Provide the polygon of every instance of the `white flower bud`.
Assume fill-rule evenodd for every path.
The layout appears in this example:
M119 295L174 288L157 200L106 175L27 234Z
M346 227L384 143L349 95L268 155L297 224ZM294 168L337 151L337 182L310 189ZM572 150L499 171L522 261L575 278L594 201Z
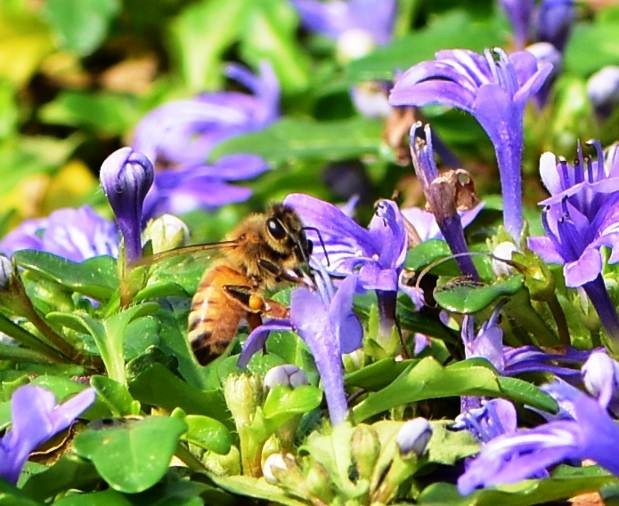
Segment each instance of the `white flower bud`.
M304 372L297 367L291 364L284 364L271 368L264 377L263 386L267 389L271 389L278 385L287 386L294 388L299 387L297 386L308 384L307 378Z
M425 451L428 443L432 435L432 429L428 421L424 418L418 417L404 423L399 432L396 438L396 442L402 454L406 455L412 452L417 456L421 456Z
M514 243L506 241L498 244L494 249L492 253L495 258L492 258L491 264L494 273L499 277L509 276L514 273L514 268L505 262L504 262L499 259L511 261L513 252L518 251L518 249Z

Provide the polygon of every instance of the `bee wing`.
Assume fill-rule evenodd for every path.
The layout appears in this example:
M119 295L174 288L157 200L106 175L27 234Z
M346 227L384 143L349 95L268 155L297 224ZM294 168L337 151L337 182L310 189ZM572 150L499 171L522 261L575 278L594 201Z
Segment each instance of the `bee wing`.
M234 247L240 242L236 240L231 240L229 241L223 241L185 246L157 253L153 255L143 257L139 259L131 264L132 267L153 265L167 259L188 255L195 255L205 253L214 253L220 250Z

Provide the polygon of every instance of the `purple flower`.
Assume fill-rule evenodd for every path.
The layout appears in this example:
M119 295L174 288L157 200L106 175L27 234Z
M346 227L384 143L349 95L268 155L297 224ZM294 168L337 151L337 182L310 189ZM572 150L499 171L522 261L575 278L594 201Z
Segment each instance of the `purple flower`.
M479 279L476 269L470 257L466 255L468 250L458 209L461 204L460 200L466 200L466 207L471 206L475 203L477 198L474 192L473 183L466 173L460 169L466 180L462 180L457 171L452 171L448 174L439 174L434 159L431 130L429 124L422 128L422 123L418 122L411 127L410 144L410 149L415 172L420 182L427 201L427 205L434 216L440 230L453 253L457 255L456 260L462 272L474 279Z
M542 0L540 5L535 14L535 28L537 41L550 43L557 48L558 51L563 52L571 31L574 20L575 13L574 0Z
M498 322L500 315L500 311L503 304L498 304L487 321L482 325L477 334L475 334L474 324L475 318L470 315L465 315L462 324L461 336L464 344L465 358L481 357L487 359L498 371L503 372L505 364L503 345L503 331Z
M501 303L496 306L488 320L482 324L479 330L475 334L474 317L468 314L463 319L461 335L463 341L466 358L482 357L488 360L497 370L501 375L512 376L528 372L537 372L550 373L564 377L574 377L580 375L579 371L566 366L572 364L580 365L588 359L592 351L582 351L569 348L563 353L548 353L535 346L508 347L503 345L503 331L499 324L499 315L503 304Z
M283 202L297 211L306 227L319 231L312 257L319 263L325 265L329 273L338 276L347 276L353 273L357 273L360 288L367 290L376 290L381 318L381 335L385 337L390 335L394 322L399 276L406 256L408 245L407 234L402 216L395 202L383 199L377 202L375 214L366 230L334 205L304 194L291 194ZM320 244L320 237L324 243L324 251Z
M549 422L532 429L521 429L496 437L483 446L480 455L470 463L466 471L458 480L458 488L461 494L468 494L477 488L516 482L527 478L547 475L547 468L566 460L576 460L591 459L615 474L619 474L619 459L614 448L619 436L619 427L601 406L592 398L564 382L558 381L544 389L549 393L561 404L569 407L565 411L573 414L573 418Z
M480 443L486 443L499 436L512 433L517 429L517 417L516 410L511 402L503 399L491 399L493 400L482 401L479 407L465 411L456 417L455 422L450 427L451 430L468 430Z
M529 247L547 262L563 264L565 281L568 287L583 287L597 311L603 324L610 335L619 338L619 317L605 287L601 274L602 264L601 246L611 248L609 263L619 262L619 250L617 246L619 239L619 157L616 150L611 150L605 164L600 144L595 141L596 161L584 157L579 145L576 161L571 165L561 158L558 163L553 153L544 153L540 160L540 171L543 183L552 196L539 204L545 206L541 217L547 236L528 238Z
M13 394L11 400L12 426L0 439L0 476L12 483L16 483L20 473L31 452L54 435L68 427L74 420L95 401L95 390L91 388L86 389L61 405L57 405L53 393L43 388L32 385L25 385L17 389Z
M388 291L396 291L398 286L398 276L404 262L407 250L407 236L402 216L395 202L383 199L377 203L375 214L366 230L334 205L311 196L303 194L290 194L283 203L293 208L299 215L304 225L308 228L318 230L325 246L326 255L316 237L313 257L333 275L342 276L358 273L359 284L364 290L374 289Z
M273 320L255 329L249 336L245 344L239 360L239 366L244 367L252 355L262 348L270 332L276 330L293 330L306 342L314 358L324 389L331 421L334 425L343 421L347 417L348 407L344 389L343 370L341 358L342 353L350 353L361 346L363 331L359 320L352 308L353 296L358 278L354 275L347 277L335 290L327 274L319 271L315 278L318 290L312 291L304 287L295 289L291 294L290 320Z
M434 214L421 208L415 207L401 209L401 212L405 219L413 225L419 238L420 242L436 239L445 239L439 227ZM458 213L461 223L463 229L470 225L484 207L484 203L480 202L472 208L467 210L459 210Z
M128 147L124 147L117 150L106 158L101 166L100 175L101 185L116 217L116 221L124 239L125 253L126 259L130 262L141 257L142 252L141 235L143 217L142 213L144 200L153 183L154 175L154 169L149 159L141 153L135 151Z
M528 39L532 14L535 6L535 0L499 0L499 4L506 14L514 32L514 41L517 49L524 49Z
M260 156L248 154L237 154L222 157L212 164L192 167L178 170L158 172L155 179L155 184L146 197L144 205L144 215L149 216L158 216L165 213L181 214L200 208L207 210L211 210L227 204L245 201L251 196L251 189L230 184L227 182L252 178L262 173L267 168L267 164Z
M136 128L132 147L146 156L153 162L157 170L168 168L176 169L204 165L212 149L224 140L242 134L262 129L271 123L278 117L279 85L269 63L263 63L260 67L260 75L255 75L240 65L229 65L226 72L229 77L236 80L253 93L251 94L228 91L202 94L190 99L171 101L153 110L143 118Z
M229 91L202 94L190 99L169 102L150 112L136 127L133 148L152 160L157 172L154 186L147 198L145 212L149 217L166 212L184 212L198 208L212 209L227 203L246 200L251 193L249 189L236 187L226 182L255 177L267 169L267 163L255 155L233 155L225 157L212 164L206 162L213 148L226 139L265 128L279 117L279 85L271 66L266 62L260 65L260 73L256 76L244 67L230 64L227 68L227 75L247 88L252 94Z
M90 206L84 206L78 209L68 208L55 211L46 218L27 220L4 237L0 243L0 250L7 255L11 255L16 251L23 249L32 249L45 251L79 262L98 255L107 255L116 257L118 253L118 234L115 225L101 217Z
M357 33L358 37L364 35L373 43L379 45L386 44L391 39L396 11L396 0L338 0L327 2L315 0L291 0L299 14L303 25L309 29L335 40Z
M498 162L503 198L505 227L514 238L518 238L522 228L522 206L521 165L523 145L523 120L524 108L529 98L537 92L551 71L552 64L538 61L531 53L524 51L514 53L508 56L500 49L487 50L483 56L467 50L458 49L436 52L436 60L423 62L413 66L397 81L390 94L390 104L396 106L421 106L433 103L448 105L465 110L478 120L490 138L494 146Z
M610 65L604 67L590 76L587 82L587 91L589 98L593 105L596 113L600 118L605 119L611 116L617 105L619 105L619 66L615 65Z

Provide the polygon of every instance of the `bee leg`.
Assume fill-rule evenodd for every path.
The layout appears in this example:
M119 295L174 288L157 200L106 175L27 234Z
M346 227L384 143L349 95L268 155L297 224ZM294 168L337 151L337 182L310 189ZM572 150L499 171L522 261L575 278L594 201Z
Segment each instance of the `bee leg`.
M223 285L223 289L227 296L229 297L249 313L260 313L265 311L266 305L264 298L253 290L250 286L244 285Z
M248 316L253 315L260 316L260 314L264 314L272 318L288 318L289 314L289 309L284 305L271 299L265 299L259 294L252 290L249 286L241 285L224 285L223 288L226 294L247 311ZM256 327L263 322L254 318L253 320L257 322ZM248 317L248 322L253 331L252 322Z
M294 275L284 270L278 265L268 260L264 259L260 259L258 263L260 267L267 271L275 277L277 281L287 281L295 283L300 283L302 280L302 276Z

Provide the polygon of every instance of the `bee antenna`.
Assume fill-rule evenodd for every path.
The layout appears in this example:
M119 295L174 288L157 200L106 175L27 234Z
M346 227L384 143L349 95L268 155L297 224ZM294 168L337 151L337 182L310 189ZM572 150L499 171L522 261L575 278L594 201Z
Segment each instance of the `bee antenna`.
M304 226L303 225L302 230L309 230L315 232L317 235L325 256L327 264L327 266L330 266L330 262L325 243L319 229L315 227L309 226Z

